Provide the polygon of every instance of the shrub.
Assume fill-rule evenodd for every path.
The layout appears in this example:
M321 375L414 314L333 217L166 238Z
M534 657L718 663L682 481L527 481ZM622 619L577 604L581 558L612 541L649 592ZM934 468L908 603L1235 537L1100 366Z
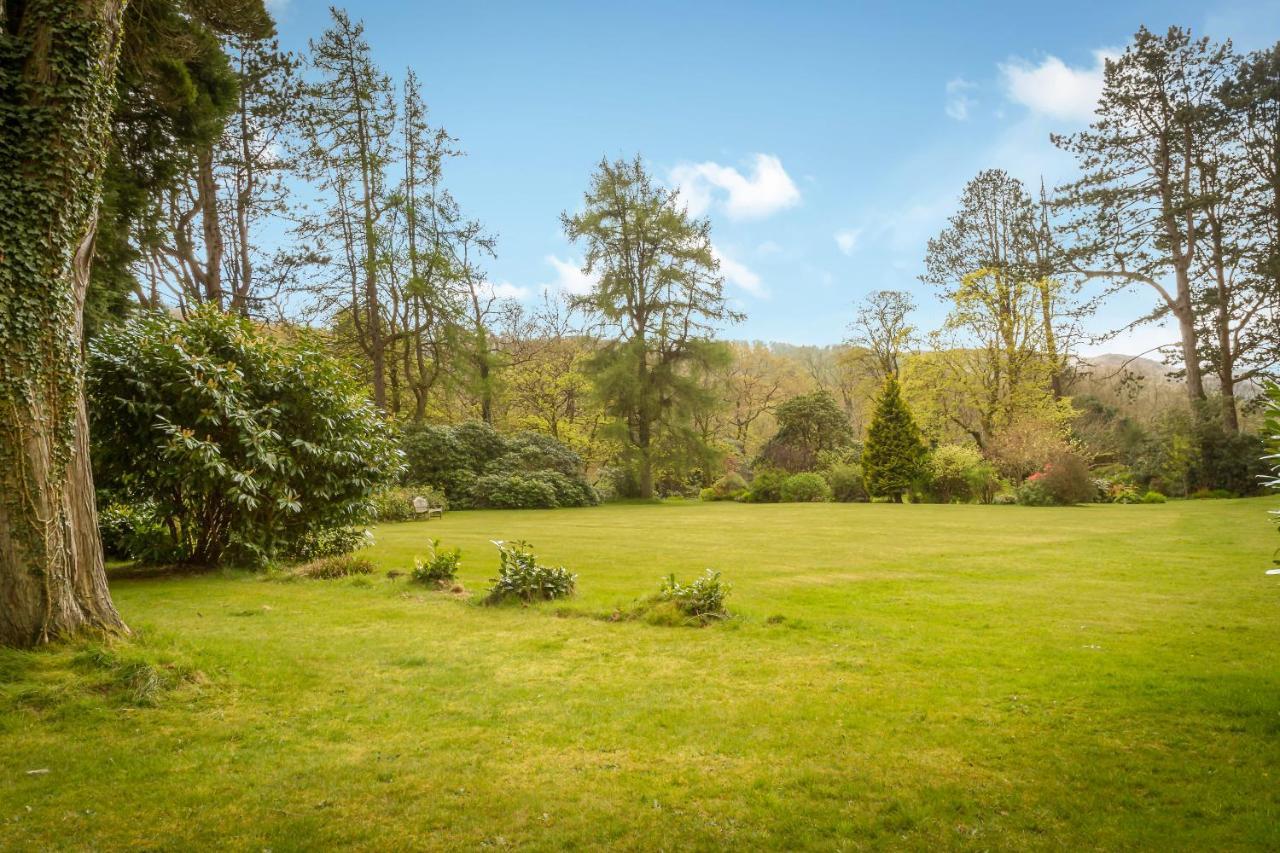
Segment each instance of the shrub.
M433 484L442 490L451 507L458 508L549 508L559 506L589 506L600 502L596 491L586 482L581 457L551 436L526 431L504 437L482 422L467 422L453 426L412 426L403 431L401 441L406 457L408 482Z
M364 388L318 339L302 331L286 337L204 307L183 321L165 313L140 313L103 333L91 346L86 387L91 406L94 476L103 490L131 503L149 502L170 540L175 561L211 565L227 560L257 565L298 549L298 544L325 531L363 525L371 514L371 492L400 473L401 458L382 415L368 402Z
M756 472L751 482L746 498L749 503L776 503L782 501L782 487L788 476L784 471L773 469L763 469Z
M375 566L367 557L349 555L349 554L318 559L299 566L294 570L294 574L300 577L325 580L353 576L369 575L375 571Z
M470 490L469 505L475 508L498 508L515 509L554 508L560 506L555 487L548 477L517 474L488 474L476 479Z
M136 503L114 502L105 503L99 511L98 520L105 556L150 563L162 563L180 559L182 553L176 549L169 534L158 517L154 502L142 501Z
M293 542L284 552L282 556L288 561L306 561L347 554L371 543L372 535L367 530L348 528L329 528L309 532Z
M861 467L855 464L842 463L834 465L827 470L825 476L830 489L832 498L839 502L861 502L869 499L865 487Z
M746 495L748 487L746 482L741 475L735 472L729 472L717 480L712 486L702 490L700 496L702 500L711 501L738 500Z
M486 597L487 603L498 603L514 599L528 603L541 600L549 600L571 596L575 592L577 576L562 567L552 567L538 563L530 545L523 541L509 542L493 541L499 551L500 561L498 577L492 580L493 585Z
M672 602L683 615L701 620L718 619L726 617L725 600L731 589L729 585L720 580L720 573L709 569L703 575L687 585L682 585L675 580L674 574L669 575L663 581L659 596L659 600Z
M1228 489L1216 489L1200 488L1187 496L1193 499L1230 499L1238 496Z
M1148 491L1141 497L1141 502L1144 504L1162 504L1166 502L1166 496L1156 491Z
M939 446L930 456L927 465L928 491L935 500L946 504L955 501L967 502L978 496L975 488L983 479L984 460L976 448L953 444Z
M411 579L416 582L437 585L454 581L461 564L461 551L456 547L449 551L440 551L440 540L434 538L429 540L430 555L426 563L416 557L414 567L411 573Z
M994 495L991 503L994 505L1011 505L1019 503L1018 496L1016 493L1006 492L1002 492Z
M1063 452L1058 454L1038 472L1030 476L1018 489L1018 502L1027 505L1041 506L1046 505L1071 505L1092 500L1096 497L1096 488L1083 459L1073 452Z
M1134 486L1125 484L1112 483L1108 489L1107 498L1111 502L1119 504L1135 504L1141 502L1141 496Z
M791 475L782 483L781 498L783 502L821 502L830 501L832 494L831 489L824 478L818 474L810 472Z

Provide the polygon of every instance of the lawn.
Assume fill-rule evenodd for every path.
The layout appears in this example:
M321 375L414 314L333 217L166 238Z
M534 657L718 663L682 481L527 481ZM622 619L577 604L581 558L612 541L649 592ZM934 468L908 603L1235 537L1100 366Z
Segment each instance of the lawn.
M1262 574L1279 540L1264 514L1273 499L1054 509L966 506L666 504L549 511L450 513L444 520L384 526L371 553L384 570L407 570L429 534L463 548L465 587L481 591L497 565L490 539L524 537L547 559L579 572L579 594L567 607L489 608L397 579L281 582L246 573L112 578L115 600L143 640L117 649L0 654L0 847L305 850L321 847L395 848L870 848L1280 848L1280 581ZM731 621L702 629L608 621L607 615L654 591L668 571L688 579L713 566L733 584ZM129 656L178 663L174 689L138 691Z

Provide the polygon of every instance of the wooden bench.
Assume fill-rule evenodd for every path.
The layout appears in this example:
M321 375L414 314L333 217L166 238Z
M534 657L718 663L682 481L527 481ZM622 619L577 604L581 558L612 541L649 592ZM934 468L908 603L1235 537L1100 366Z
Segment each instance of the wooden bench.
M428 499L418 496L413 499L413 506L416 517L429 520L433 517L443 518L444 509L443 506L433 505Z

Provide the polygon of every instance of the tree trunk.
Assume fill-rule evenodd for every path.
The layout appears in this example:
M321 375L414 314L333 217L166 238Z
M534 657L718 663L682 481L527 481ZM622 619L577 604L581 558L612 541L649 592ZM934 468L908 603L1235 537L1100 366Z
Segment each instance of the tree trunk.
M107 591L88 449L88 425L83 395L82 313L94 238L99 185L111 109L123 7L123 0L35 0L26 4L5 3L0 64L0 102L11 118L0 127L0 205L10 219L0 231L0 644L31 646L86 629L125 630Z
M217 202L218 188L214 173L213 160L213 148L211 144L197 153L197 186L202 225L202 233L205 252L204 276L205 280L205 301L212 303L221 311L227 307L222 285L222 263L224 246Z

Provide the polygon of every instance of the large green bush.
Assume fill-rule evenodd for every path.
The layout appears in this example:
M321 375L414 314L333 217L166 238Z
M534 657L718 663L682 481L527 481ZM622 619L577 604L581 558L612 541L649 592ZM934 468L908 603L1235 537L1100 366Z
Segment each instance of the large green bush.
M726 501L739 500L746 496L748 489L747 483L741 475L736 472L729 472L720 478L708 488L702 490L700 494L701 499L705 501Z
M303 551L316 552L315 542L343 540L330 532L363 524L370 518L372 491L400 473L401 459L389 430L353 377L309 334L286 335L203 308L184 322L168 314L142 313L98 337L90 351L87 383L96 481L113 500L147 507L167 535L168 553L155 558L198 564L257 563Z
M929 457L926 470L929 494L935 500L942 503L967 502L979 497L978 488L983 480L984 468L988 468L980 452L976 448L960 445L948 444L937 447Z
M831 490L827 482L820 474L810 472L791 475L782 483L781 498L783 502L825 502L831 499Z
M820 453L840 450L854 445L854 436L848 417L828 392L820 390L807 394L794 397L781 404L775 413L779 428L761 451L756 463L794 473L812 470L817 466Z
M832 498L839 502L859 502L868 500L862 470L859 465L846 463L833 465L824 473L831 490Z
M1031 475L1018 489L1018 502L1030 505L1070 505L1092 501L1097 498L1097 489L1086 463L1076 452L1063 452L1058 454L1039 471Z
M744 500L751 503L776 503L782 501L782 488L788 476L785 471L768 468L756 470Z
M402 436L407 468L405 477L408 482L432 484L442 490L451 508L544 508L595 505L599 498L585 479L582 458L550 436L530 431L504 436L482 422L468 422L452 426L429 425L406 427Z
M916 488L925 470L926 453L917 424L901 395L901 390L896 378L889 376L876 403L862 458L863 469L868 492L874 497L887 497L898 503Z

